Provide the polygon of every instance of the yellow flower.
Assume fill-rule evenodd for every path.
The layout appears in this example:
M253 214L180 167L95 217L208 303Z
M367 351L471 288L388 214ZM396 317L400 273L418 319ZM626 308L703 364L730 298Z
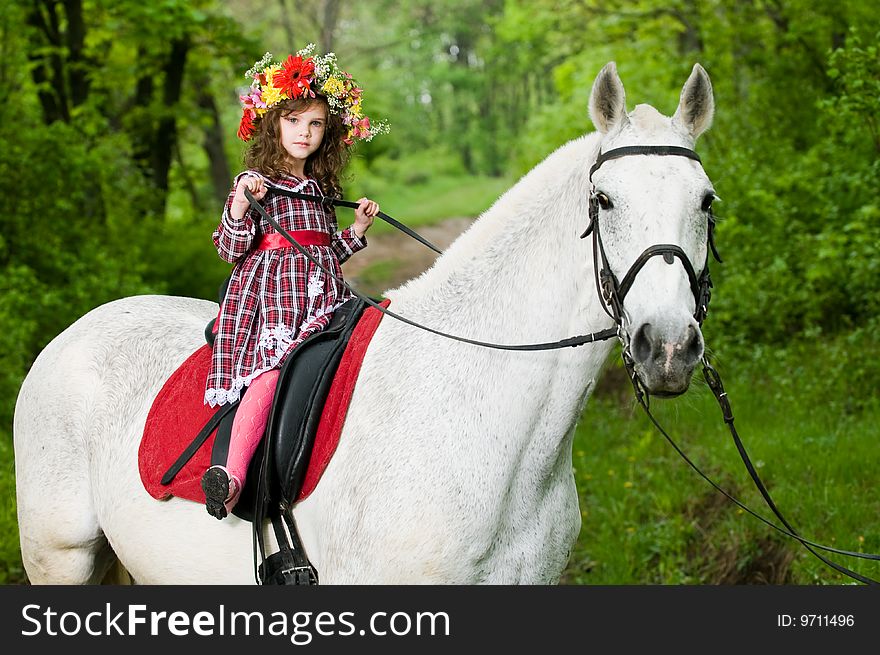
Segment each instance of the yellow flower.
M268 85L262 90L262 100L266 103L267 107L270 107L281 100L286 99L286 95L281 90L274 86Z
M281 70L281 65L274 65L265 69L264 73L268 86L273 86L273 78L275 74Z
M322 87L322 91L327 95L337 95L344 90L343 83L338 79L333 77L329 77Z
M354 104L350 107L349 112L354 118L359 119L363 117L362 113L361 102L360 100Z

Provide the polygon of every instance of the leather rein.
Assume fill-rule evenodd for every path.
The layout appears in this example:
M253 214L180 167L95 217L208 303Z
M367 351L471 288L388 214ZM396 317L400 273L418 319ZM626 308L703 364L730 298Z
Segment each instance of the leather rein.
M677 257L685 270L695 302L694 318L701 327L707 314L712 285L709 273L708 254L699 275L682 247L672 244L656 244L645 249L619 282L611 269L601 238L599 215L600 205L599 196L591 177L605 162L622 157L642 155L681 156L702 163L696 151L678 146L626 146L600 153L590 170L589 223L581 238L592 236L594 272L596 287L603 309L614 322L616 327L553 342L517 345L494 344L449 334L420 324L382 307L327 269L277 223L245 188L244 193L252 208L299 252L326 274L345 286L353 294L379 311L409 325L452 340L500 350L535 351L573 347L617 337L622 345L622 358L638 402L654 425L686 463L714 488L743 510L779 532L798 541L811 553L827 565L849 577L867 584L876 584L880 581L862 575L825 557L818 550L845 556L880 561L880 554L862 553L826 546L802 537L781 513L755 468L735 427L731 406L719 374L711 365L706 354L702 358L702 373L717 402L740 457L764 501L784 527L780 526L751 509L704 474L667 433L650 410L649 393L637 374L631 353L623 301L636 276L651 258L661 255L670 266ZM270 184L271 191L287 196L321 203L357 208L357 203L295 192ZM406 226L380 212L380 217L440 254L438 249ZM707 237L708 247L717 261L722 262L714 242L715 219L709 207Z
M254 210L280 234L284 236L296 250L318 268L341 284L353 294L375 309L404 323L442 337L469 344L496 349L516 351L529 351L550 350L578 346L612 338L618 335L618 328L610 328L584 335L572 337L553 342L515 345L501 344L481 341L450 334L418 323L381 306L373 300L352 287L343 279L324 267L311 253L294 239L270 216L245 187L244 193ZM267 185L270 190L281 195L318 202L322 204L345 204L344 206L358 207L355 203L295 192L272 185ZM420 242L429 243L423 237L415 236ZM407 227L407 234L416 233ZM435 252L441 252L433 246L429 245Z

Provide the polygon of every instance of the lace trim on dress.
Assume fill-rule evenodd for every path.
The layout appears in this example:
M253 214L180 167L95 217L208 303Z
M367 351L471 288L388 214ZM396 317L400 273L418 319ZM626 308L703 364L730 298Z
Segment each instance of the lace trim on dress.
M205 391L204 402L213 407L231 402L236 402L240 399L243 389L248 386L257 376L266 371L276 368L279 362L292 346L304 340L303 336L314 323L324 316L333 312L344 303L340 302L327 308L320 307L313 313L308 315L301 325L296 339L292 339L292 331L285 326L281 325L274 328L264 328L261 332L259 340L259 347L271 349L274 344L275 354L267 356L268 365L254 371L249 375L232 379L231 389L222 389L210 388Z
M261 331L258 337L258 346L262 349L271 350L273 349L285 352L294 341L292 329L284 325L278 325L272 328L264 326Z
M308 282L307 293L309 299L319 296L323 293L323 277L320 271L315 271L309 278Z
M309 184L309 179L305 179L300 183L293 188L292 191L295 192L299 192Z
M239 401L242 393L242 389L248 386L258 376L263 373L276 367L277 363L281 360L281 355L270 359L270 365L260 369L256 370L247 376L234 379L230 390L211 388L207 389L205 393L204 402L213 407Z
M224 208L223 216L225 224L225 229L228 233L237 235L248 234L252 236L255 234L255 228L253 223L250 228L240 229L236 229L231 226L232 217L228 209Z
M282 189L286 191L288 190L292 192L299 192L307 186L311 180L307 178L300 182L290 190L288 187L278 184L272 182L267 180L268 184L266 185L271 188L275 188Z
M326 308L320 307L314 312L308 315L301 324L299 329L300 333L305 332L311 325L324 316L333 312L344 303L341 302Z

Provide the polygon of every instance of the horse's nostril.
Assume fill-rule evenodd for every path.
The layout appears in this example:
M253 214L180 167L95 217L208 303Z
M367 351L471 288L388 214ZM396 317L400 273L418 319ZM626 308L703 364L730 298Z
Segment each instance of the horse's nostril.
M632 353L636 361L645 362L650 359L652 352L652 336L650 323L643 323L636 331L631 341L631 347Z
M702 340L698 331L694 326L688 326L687 333L684 344L684 351L688 357L688 361L697 361L703 356L703 345Z

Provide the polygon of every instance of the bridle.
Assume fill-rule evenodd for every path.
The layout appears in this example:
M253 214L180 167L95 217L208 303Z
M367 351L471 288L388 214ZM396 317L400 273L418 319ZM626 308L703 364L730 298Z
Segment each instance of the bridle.
M712 285L708 262L708 250L712 252L717 261L721 263L714 241L715 219L709 206L707 213L708 221L707 237L708 245L706 259L698 276L688 256L680 246L672 244L656 244L648 247L638 256L619 282L612 270L601 238L599 215L600 207L599 194L592 179L594 173L607 161L627 156L647 155L680 156L702 163L698 154L693 150L678 146L660 145L656 146L625 146L601 152L590 169L588 178L590 184L588 214L589 220L587 228L581 235L582 239L592 235L594 273L597 292L602 302L603 309L612 319L617 326L617 335L622 345L624 362L629 376L638 397L647 399L649 393L635 371L635 364L631 351L627 317L623 306L624 300L639 272L653 257L662 256L665 262L671 266L677 257L685 270L695 302L694 318L701 327L707 314Z
M588 225L581 238L592 235L594 273L597 291L604 310L614 322L614 327L584 335L547 343L516 345L495 344L452 335L420 324L390 311L356 290L317 260L275 221L246 189L244 193L253 208L300 253L320 269L347 288L351 293L379 311L407 324L440 336L475 345L503 350L534 351L573 347L617 337L621 342L623 360L633 386L637 400L652 422L687 464L718 491L745 511L774 529L798 541L811 553L830 567L863 583L879 582L853 571L828 559L816 550L869 560L880 560L880 555L850 551L822 545L800 536L778 509L752 463L736 430L730 402L720 377L704 353L702 372L721 409L723 419L729 430L739 453L753 481L769 508L785 527L781 527L749 508L705 475L670 437L650 411L648 392L635 371L623 302L637 275L652 257L662 256L667 264L672 265L677 257L685 270L695 302L694 318L701 327L707 314L712 285L709 270L709 249L718 262L722 261L717 251L714 240L715 219L710 207L707 211L707 256L699 275L682 247L672 244L656 244L648 247L638 256L619 282L612 270L601 239L599 213L600 209L599 194L592 183L592 176L603 163L620 157L642 155L681 156L702 163L698 154L690 149L678 146L626 146L599 153L589 172ZM297 193L275 186L270 186L271 190L280 194L325 203L327 198ZM355 207L354 203L333 200L333 204ZM431 244L416 235L418 239L436 251Z

